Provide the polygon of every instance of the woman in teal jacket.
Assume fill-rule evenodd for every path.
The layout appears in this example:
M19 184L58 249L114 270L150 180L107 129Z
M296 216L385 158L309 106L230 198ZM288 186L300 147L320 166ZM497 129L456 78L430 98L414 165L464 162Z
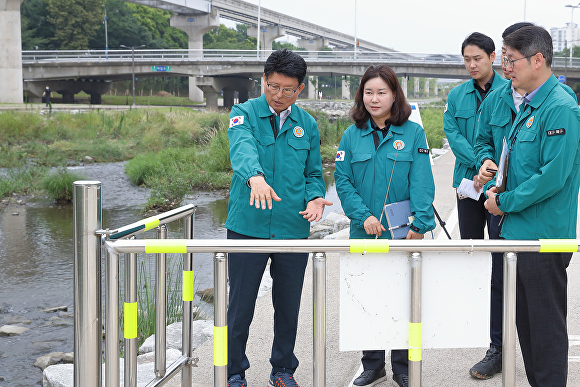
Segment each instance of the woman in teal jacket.
M351 219L350 237L354 239L371 238L391 238L383 208L385 204L409 200L414 219L407 234L407 239L422 239L424 233L435 228L435 223L432 205L434 198L434 183L429 158L429 152L424 131L419 125L408 120L411 111L394 71L386 65L370 66L363 76L355 97L355 103L350 115L356 123L345 130L336 157L335 179L337 192L346 215ZM371 386L386 379L384 351L363 351L363 373L352 383L357 386ZM408 350L392 350L391 359L394 381L400 386L408 386Z

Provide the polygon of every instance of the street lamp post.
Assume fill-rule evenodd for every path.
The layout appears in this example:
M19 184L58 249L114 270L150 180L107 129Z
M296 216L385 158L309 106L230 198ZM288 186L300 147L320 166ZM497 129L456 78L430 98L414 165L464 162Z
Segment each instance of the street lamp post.
M570 34L570 40L569 38L570 46L570 55L569 53L570 60L570 64L572 64L573 43L575 39L574 40L573 31L574 26L573 19L573 12L575 8L580 8L580 3L576 4L578 5L565 5L565 7L570 8L571 8L571 13Z
M105 33L106 45L106 59L108 59L108 40L107 21L107 10L105 5L103 3L104 13L105 11L104 18Z
M120 47L127 48L131 48L132 52L132 90L133 102L132 106L134 107L136 106L135 101L135 77L134 58L134 54L135 46L133 46L129 47L124 45L120 45ZM136 48L140 48L145 47L145 45L141 45Z

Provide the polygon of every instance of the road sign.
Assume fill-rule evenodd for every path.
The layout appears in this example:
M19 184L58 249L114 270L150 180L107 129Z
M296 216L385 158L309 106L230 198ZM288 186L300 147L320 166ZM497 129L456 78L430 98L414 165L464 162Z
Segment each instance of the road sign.
M171 70L171 66L152 66L152 71L166 72L170 72Z
M560 75L558 78L558 81L561 83L565 83L566 79L564 75Z

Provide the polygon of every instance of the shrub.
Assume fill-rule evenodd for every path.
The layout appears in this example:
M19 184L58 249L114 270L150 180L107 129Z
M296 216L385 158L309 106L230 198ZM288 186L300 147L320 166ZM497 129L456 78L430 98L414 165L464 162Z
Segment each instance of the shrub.
M48 174L41 179L41 187L48 192L49 195L58 202L72 202L73 182L79 180L83 180L87 178L79 174L70 172L65 168L60 168Z

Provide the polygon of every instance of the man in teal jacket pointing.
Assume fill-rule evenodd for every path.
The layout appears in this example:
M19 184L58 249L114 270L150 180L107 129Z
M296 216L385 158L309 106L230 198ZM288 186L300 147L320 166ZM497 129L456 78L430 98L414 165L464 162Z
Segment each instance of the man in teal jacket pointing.
M266 86L265 95L233 107L230 115L229 138L231 163L233 171L226 225L228 239L291 239L308 238L310 230L310 222L321 220L324 206L333 204L324 199L326 191L322 173L318 127L313 117L294 104L302 89L307 67L303 58L287 49L273 52L265 63L263 81ZM308 257L307 253L232 253L227 256L230 285L228 316L228 387L247 387L245 372L250 366L245 350L260 282L269 259L273 282L272 294L274 310L274 338L270 360L272 371L269 377L269 386L298 387L292 375L299 365L294 350L303 280Z

